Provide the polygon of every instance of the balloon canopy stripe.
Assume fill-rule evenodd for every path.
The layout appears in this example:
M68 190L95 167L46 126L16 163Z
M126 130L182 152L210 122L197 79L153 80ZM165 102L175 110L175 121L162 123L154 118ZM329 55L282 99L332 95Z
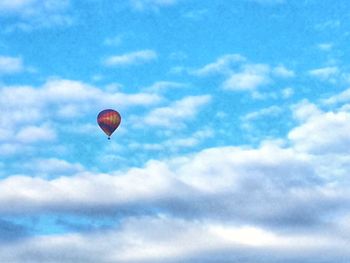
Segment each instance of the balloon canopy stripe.
M109 136L112 134L115 129L113 128L114 127L106 124L104 124L102 123L100 126L103 131Z

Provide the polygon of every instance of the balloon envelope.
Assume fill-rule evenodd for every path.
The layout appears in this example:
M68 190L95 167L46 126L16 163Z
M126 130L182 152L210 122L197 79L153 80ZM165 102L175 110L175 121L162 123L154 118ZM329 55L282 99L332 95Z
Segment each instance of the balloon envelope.
M97 122L101 129L105 132L108 137L112 135L113 132L117 129L120 124L121 120L121 116L120 115L117 111L111 109L107 109L100 112L97 117Z

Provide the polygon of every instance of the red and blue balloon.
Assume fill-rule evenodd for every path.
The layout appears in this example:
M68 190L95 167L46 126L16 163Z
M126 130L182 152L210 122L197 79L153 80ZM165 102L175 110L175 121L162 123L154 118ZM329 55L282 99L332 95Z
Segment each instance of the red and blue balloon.
M110 138L110 137L115 130L117 129L121 122L121 118L120 114L116 111L112 109L107 109L100 112L97 117L97 122L100 127L108 137L109 140Z

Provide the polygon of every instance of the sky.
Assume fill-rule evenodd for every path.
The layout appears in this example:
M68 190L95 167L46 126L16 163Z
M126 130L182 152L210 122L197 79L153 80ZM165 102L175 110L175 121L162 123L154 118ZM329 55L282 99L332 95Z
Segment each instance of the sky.
M350 2L346 0L113 0L0 0L0 262L13 263L150 263L279 263L344 263L350 261L350 125ZM109 141L97 124L96 117L100 111L109 108L117 110L123 119Z

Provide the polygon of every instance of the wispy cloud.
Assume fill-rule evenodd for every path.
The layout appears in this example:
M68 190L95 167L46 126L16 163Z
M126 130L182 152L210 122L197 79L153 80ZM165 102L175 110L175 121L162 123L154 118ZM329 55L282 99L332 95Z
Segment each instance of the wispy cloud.
M281 95L283 99L287 99L293 96L294 92L294 89L289 87L286 88L285 88L281 91Z
M260 109L256 111L251 112L241 117L241 125L242 129L246 131L248 133L246 135L251 138L256 140L256 136L257 138L261 137L261 130L258 128L262 121L263 123L272 122L272 120L277 118L283 112L283 108L279 106L274 105L269 107ZM271 128L267 127L264 128L264 133L269 133Z
M152 84L153 85L144 88L144 90L150 92L154 92L158 93L160 92L164 92L168 90L179 89L184 88L188 86L188 84L184 83L169 81L159 81Z
M330 66L332 67L327 67L314 69L309 71L309 74L314 77L318 78L321 80L331 80L333 76L337 75L339 72L339 68L334 66Z
M18 73L24 71L24 65L22 59L23 58L18 57L2 56L0 56L0 75L3 74L11 74Z
M192 74L199 76L206 76L214 74L224 74L232 72L231 67L235 65L237 66L238 65L247 60L246 59L246 58L238 54L229 54L218 58L215 62L208 64L201 68L192 71Z
M178 0L129 0L133 8L138 11L153 10L157 10L162 7L172 6L173 5L180 1Z
M34 176L51 178L61 176L67 176L77 174L84 171L84 167L78 163L69 163L68 161L55 158L46 158L48 159L41 158L37 158L31 161L26 163L27 162L22 163L24 169L36 175Z
M170 106L157 108L151 111L149 114L142 118L144 123L151 126L156 126L172 128L180 127L183 121L192 119L199 111L201 107L205 106L207 104L211 101L211 95L202 95L200 96L189 96L174 102L169 105Z
M334 104L348 102L350 101L350 89L347 89L343 91L328 98L323 100L323 103L328 104Z
M257 111L246 114L242 119L245 121L250 121L255 120L262 117L267 116L275 115L281 112L282 109L280 107L276 106L269 106L271 107L261 109Z
M106 45L111 46L118 46L122 43L123 37L122 35L116 35L118 36L109 37L105 39L103 43Z
M209 10L205 9L197 9L189 11L188 11L183 14L184 17L188 19L197 20L197 21L202 19L205 18L206 14L207 16L209 12Z
M290 78L295 76L295 75L294 71L291 70L286 68L285 66L281 65L280 66L274 67L272 70L272 74L278 77L286 78Z
M321 43L317 45L318 49L322 51L328 51L332 50L333 46L333 44L331 43Z
M9 20L9 22L5 22L4 29L6 31L21 30L28 31L32 30L36 28L49 27L59 25L70 25L73 20L67 11L70 5L70 0L45 0L41 1L35 0L27 0L11 1L5 0L0 2L0 16L4 16L5 18L12 17L16 17L18 21L14 23Z
M340 20L336 19L332 19L330 20L329 20L319 23L315 26L315 29L320 31L329 30L333 30L340 27L341 25L342 24Z
M250 0L248 1L255 2L261 4L269 5L276 4L282 4L287 2L287 0Z
M274 78L283 78L285 79L294 77L295 75L294 71L287 68L283 65L280 65L273 67L267 64L258 64L249 62L246 58L239 54L228 54L218 58L215 62L206 65L198 69L189 71L190 74L200 77L223 76L224 80L221 86L223 89L235 91L255 91L257 89L273 82Z
M199 130L185 137L181 137L168 139L157 143L142 143L134 142L130 143L128 147L137 150L156 151L165 150L169 151L173 153L185 149L192 148L198 145L206 140L206 139L211 138L215 135L215 131L213 129L205 128L206 129Z
M137 51L121 55L111 56L107 58L102 63L106 66L124 66L136 64L140 64L148 62L156 59L157 58L157 54L155 51L151 50L140 50L142 51Z

